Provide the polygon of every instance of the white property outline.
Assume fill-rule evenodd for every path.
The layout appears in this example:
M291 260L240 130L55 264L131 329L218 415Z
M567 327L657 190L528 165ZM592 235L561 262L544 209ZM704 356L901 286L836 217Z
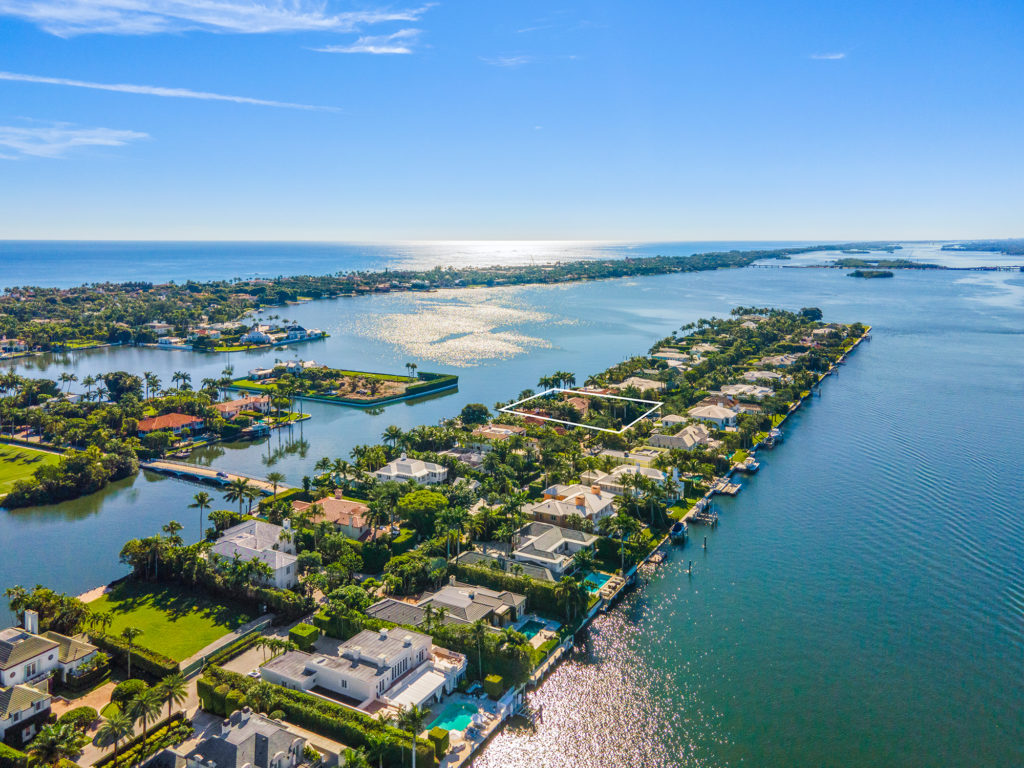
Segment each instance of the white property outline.
M555 387L510 404L499 409L499 412L561 424L573 427L578 427L615 434L621 434L643 419L660 409L664 403L660 401L653 401L607 394L567 389ZM653 406L629 424L617 430L552 418L529 413L515 411L515 407L534 399L544 397L553 393L564 393L592 397L621 400L640 403Z

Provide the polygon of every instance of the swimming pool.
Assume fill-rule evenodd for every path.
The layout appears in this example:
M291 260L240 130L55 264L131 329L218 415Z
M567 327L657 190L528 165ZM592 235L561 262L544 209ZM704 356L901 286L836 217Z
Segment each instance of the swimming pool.
M589 592L594 593L599 592L611 577L609 574L593 571L585 577L584 582Z
M477 707L464 702L451 702L446 705L435 719L428 724L427 728L440 727L450 731L463 731L470 725L473 715L477 713Z
M527 639L531 639L536 636L537 633L546 627L546 623L531 619L523 625L519 631L527 637Z

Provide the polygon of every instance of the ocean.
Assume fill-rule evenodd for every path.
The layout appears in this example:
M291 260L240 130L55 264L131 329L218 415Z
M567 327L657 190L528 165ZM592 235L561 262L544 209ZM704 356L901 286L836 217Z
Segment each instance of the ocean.
M785 444L763 455L762 467L736 499L719 502L721 523L714 531L693 527L691 542L586 634L578 650L531 698L544 712L536 731L510 727L474 763L481 768L531 766L1024 766L1024 484L1015 459L1024 421L1024 274L1004 272L900 272L892 280L855 280L842 271L769 267L585 283L375 296L305 303L279 311L304 325L326 329L332 337L292 349L219 356L150 349L108 349L28 359L14 366L26 376L150 369L167 381L174 370L188 369L196 382L231 363L239 370L291 356L366 370L401 371L407 362L460 375L459 391L418 403L391 405L380 415L310 403L311 420L260 444L217 445L194 458L221 468L258 474L276 468L297 484L320 456L345 457L353 445L377 440L386 426L434 423L470 402L505 401L553 370L574 371L579 379L646 348L676 327L738 306L822 307L826 320L871 323L873 336L787 425ZM0 513L0 587L41 582L75 594L123 574L116 555L125 538L151 534L171 518L182 521L186 538L198 535L197 512L186 507L198 486L143 473L90 497L51 507ZM923 260L946 256L930 245L907 248ZM92 265L95 280L114 278L99 265Z

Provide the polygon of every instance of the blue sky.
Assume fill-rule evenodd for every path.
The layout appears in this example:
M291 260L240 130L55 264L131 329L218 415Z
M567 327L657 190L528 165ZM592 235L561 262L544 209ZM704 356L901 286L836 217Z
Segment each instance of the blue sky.
M551 2L487 0L397 4L334 2L249 3L242 0L0 0L0 238L376 240L433 239L564 239L625 240L938 238L1024 236L1024 2L1010 2Z

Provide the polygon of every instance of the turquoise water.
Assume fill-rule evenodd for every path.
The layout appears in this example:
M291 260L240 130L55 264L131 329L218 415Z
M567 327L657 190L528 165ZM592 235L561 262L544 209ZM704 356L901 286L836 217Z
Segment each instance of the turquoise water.
M525 623L519 631L529 639L531 639L537 635L537 633L546 627L546 623L531 619Z
M684 323L740 305L822 306L827 319L871 322L874 336L787 427L785 444L760 456L762 467L737 498L719 501L721 525L694 533L708 536L708 549L688 548L658 569L650 583L593 625L575 658L557 669L533 696L545 711L536 733L503 732L474 764L479 768L533 766L1024 766L1024 480L1016 467L1024 421L1024 276L1009 273L901 272L892 281L852 281L840 270L754 269L569 285L386 296L289 306L287 316L331 332L333 338L300 348L301 357L377 370L400 370L411 359L423 370L453 370L461 376L459 392L422 403L388 407L381 416L311 404L314 420L262 443L214 446L198 459L226 469L265 473L272 466L297 483L320 455L344 456L354 444L375 439L390 424L434 423L470 402L504 400L553 370L596 371L627 356ZM0 588L43 581L61 590L82 591L125 572L116 557L124 538L152 533L174 517L194 539L200 524L188 502L199 486L143 474L94 496L49 508L0 514ZM94 373L119 368L156 371L163 379L186 367L196 379L220 373L226 358L128 348L35 359L18 365L21 371ZM229 358L240 369L269 359L260 353Z
M462 702L448 703L436 718L428 724L427 728L440 727L450 731L463 731L470 725L473 715L477 713L478 708Z
M609 574L593 571L588 574L584 580L585 583L589 592L594 593L599 592L611 577Z

